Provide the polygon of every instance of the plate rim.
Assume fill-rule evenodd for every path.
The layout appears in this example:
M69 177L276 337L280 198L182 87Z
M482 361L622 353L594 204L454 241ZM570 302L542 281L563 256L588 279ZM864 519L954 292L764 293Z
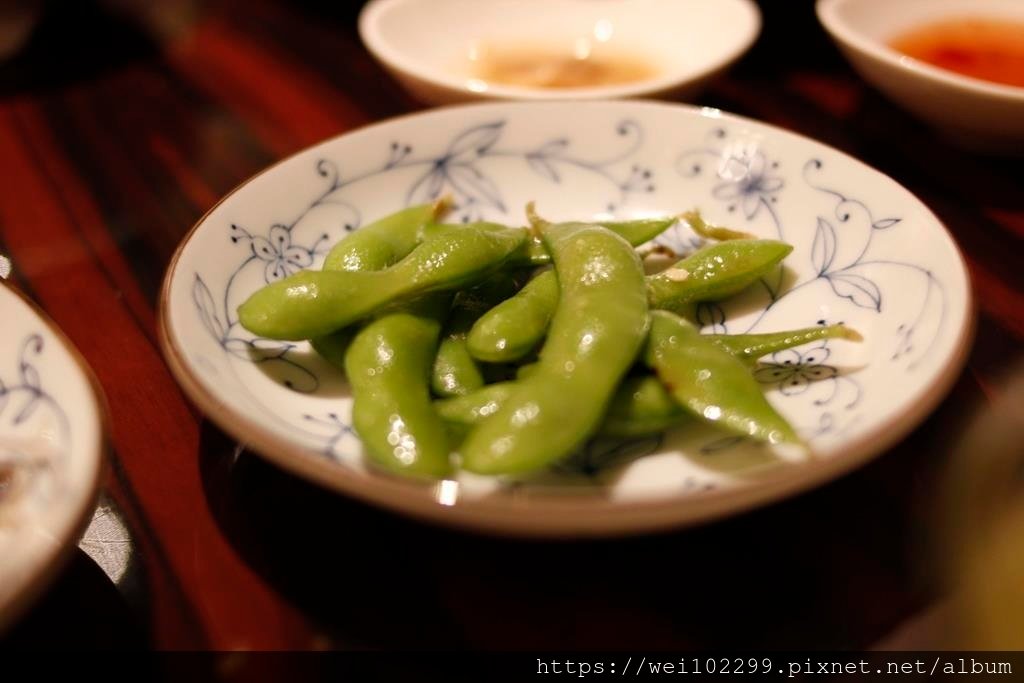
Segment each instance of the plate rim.
M0 635L11 628L42 595L68 563L92 520L103 487L103 483L111 467L110 458L111 415L107 398L101 384L84 356L51 317L33 300L10 281L0 280L0 290L6 290L28 307L30 311L56 339L86 380L87 389L97 415L97 439L88 450L94 457L85 497L69 517L71 523L66 526L67 532L47 549L38 560L38 567L22 585L11 592L8 600L0 603Z
M891 176L828 144L780 126L709 107L642 100L602 100L464 103L412 112L349 129L301 149L260 170L233 188L208 209L181 239L165 271L158 302L158 341L167 363L182 390L211 421L241 444L279 467L310 482L382 508L438 524L498 535L525 537L609 537L661 531L705 523L779 501L833 480L880 456L911 433L946 398L963 369L976 333L977 305L964 256L951 232L926 204ZM876 429L845 446L841 455L784 468L748 487L704 492L684 498L660 497L653 500L604 503L563 495L535 494L526 499L502 495L441 505L433 492L439 483L402 479L374 469L365 473L339 466L264 428L259 422L234 412L196 379L173 337L169 303L171 287L183 252L199 229L216 209L251 182L305 152L353 134L411 119L464 110L610 105L658 109L706 117L710 108L716 119L760 127L822 147L850 162L888 180L914 200L949 240L964 284L965 306L963 321L947 363L924 386L922 399L883 421Z

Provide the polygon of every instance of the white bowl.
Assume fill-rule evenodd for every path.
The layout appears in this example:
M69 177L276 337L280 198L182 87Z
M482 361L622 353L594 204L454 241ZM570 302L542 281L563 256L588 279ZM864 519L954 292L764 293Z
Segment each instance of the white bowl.
M98 385L80 355L46 316L12 288L0 282L0 468L14 472L13 477L0 485L0 630L11 623L47 585L73 551L90 518L98 496L103 459L105 405Z
M1024 88L976 79L930 65L905 55L889 46L889 42L907 31L940 21L965 17L979 17L1024 22L1024 2L1017 0L818 0L817 11L819 19L856 70L869 82L901 106L940 129L951 143L974 149L1010 154L1024 152Z
M409 92L424 102L438 104L484 99L597 99L665 95L690 96L734 62L750 47L760 30L760 12L751 0L540 0L371 0L361 13L359 24L360 35L369 50ZM561 89L521 87L485 82L474 75L471 56L490 45L513 44L563 50L568 55L580 49L598 55L637 54L656 67L654 75L635 82L609 86Z
M224 430L281 466L353 496L435 522L515 534L619 534L692 523L749 508L825 481L885 450L912 429L946 393L965 359L971 328L970 292L964 263L951 237L931 212L896 182L834 149L792 133L714 110L645 102L497 103L441 109L387 121L321 143L273 166L238 188L207 214L187 236L168 269L161 298L161 343L170 366L189 396ZM302 267L317 267L330 244L360 225L408 204L422 203L442 192L455 194L455 220L484 218L520 224L528 200L553 219L670 214L696 207L710 220L793 243L786 277L772 276L737 300L699 308L698 319L715 331L773 331L843 321L863 333L865 342L815 344L779 355L757 373L771 400L809 443L817 458L797 464L715 432L679 430L657 438L593 443L570 468L526 483L463 475L434 485L401 480L367 465L350 422L351 400L344 377L311 352L306 344L255 339L238 325L236 307L257 289ZM677 250L693 249L695 235L680 225L659 238Z

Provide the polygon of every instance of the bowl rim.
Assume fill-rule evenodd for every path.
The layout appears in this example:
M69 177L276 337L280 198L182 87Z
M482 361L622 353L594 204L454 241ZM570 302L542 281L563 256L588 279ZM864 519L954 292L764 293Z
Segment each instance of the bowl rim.
M709 491L683 498L660 497L652 500L607 502L567 495L532 495L526 499L504 494L493 498L461 499L451 506L440 503L436 494L439 482L420 482L399 478L374 468L364 472L336 464L265 428L258 420L235 412L202 384L186 360L184 351L176 343L170 309L171 290L184 249L211 214L250 182L311 149L345 137L406 120L452 111L564 106L564 102L508 102L466 103L405 114L352 129L310 145L255 173L226 194L204 214L182 238L167 267L158 299L158 341L168 365L187 396L223 431L279 467L317 485L392 511L466 530L517 537L611 537L685 527L736 514L777 501L835 479L881 455L915 429L946 396L963 369L975 334L976 305L964 257L947 227L919 198L891 177L844 152L812 138L759 120L692 105L639 100L627 101L578 101L574 106L624 106L667 110L698 116L709 116L770 129L773 133L818 145L847 162L880 176L904 192L945 235L953 249L965 291L964 319L947 364L925 384L919 401L888 417L877 429L848 444L843 455L804 462L758 480L758 484L734 489Z
M724 57L687 71L676 69L642 80L616 85L558 89L549 89L491 84L483 91L475 91L466 87L465 81L444 71L426 67L403 51L392 46L380 31L380 17L397 6L424 0L371 0L364 5L358 19L358 31L363 44L376 59L385 66L429 84L466 97L483 99L564 101L568 100L634 98L673 90L702 82L734 64L750 49L761 33L763 22L761 12L754 0L727 0L748 14L751 28Z
M840 8L845 4L864 0L817 0L816 13L820 22L834 40L905 73L943 87L968 91L972 94L1002 99L1024 104L1024 87L1003 84L976 78L938 67L904 54L882 42L870 37L840 16ZM982 15L985 10L972 10ZM941 16L934 19L940 22Z
M42 308L11 282L0 280L0 291L7 291L20 301L53 336L81 373L97 416L97 439L86 448L92 456L92 463L82 487L84 493L77 506L72 507L64 517L63 534L42 553L35 564L36 569L10 597L5 603L0 604L0 634L13 625L55 579L74 554L78 542L91 524L104 480L110 468L109 458L111 426L111 414L107 398L100 382L80 351Z

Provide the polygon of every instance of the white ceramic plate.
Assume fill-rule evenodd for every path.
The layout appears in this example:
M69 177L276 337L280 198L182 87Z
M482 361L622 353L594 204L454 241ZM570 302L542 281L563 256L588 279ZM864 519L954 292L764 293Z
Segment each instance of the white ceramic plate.
M520 0L373 0L361 11L359 32L366 47L404 87L424 102L439 104L481 99L590 99L666 95L690 97L747 51L759 33L762 23L757 5L747 0ZM609 59L638 58L654 67L650 75L636 82L565 89L518 86L484 81L476 71L473 60L509 45L563 55L590 56Z
M248 181L212 209L186 238L167 273L162 299L162 341L169 364L191 398L225 430L283 467L355 497L437 522L517 534L613 534L692 523L751 507L832 478L886 449L913 428L945 394L964 361L971 330L970 292L963 261L948 233L929 210L897 183L854 159L804 137L710 109L625 101L621 102L491 104L436 110L371 126L306 149ZM698 207L708 219L768 237L780 237L795 245L785 277L773 277L730 305L701 307L701 321L717 331L767 331L843 321L863 332L866 342L817 344L777 356L757 373L772 400L814 448L815 460L792 465L758 448L705 431L672 433L661 439L599 443L586 451L572 471L512 484L469 476L433 485L414 484L367 469L349 422L350 401L345 382L304 345L255 340L237 324L236 307L258 287L303 267L316 267L329 245L353 228L408 204L423 202L443 192L455 194L458 218L523 222L522 206L530 199L551 219L665 214ZM679 226L662 238L679 249L693 248L694 236Z
M0 476L0 630L7 625L39 594L67 558L88 522L97 498L103 459L103 403L92 375L75 349L43 314L7 285L0 283Z

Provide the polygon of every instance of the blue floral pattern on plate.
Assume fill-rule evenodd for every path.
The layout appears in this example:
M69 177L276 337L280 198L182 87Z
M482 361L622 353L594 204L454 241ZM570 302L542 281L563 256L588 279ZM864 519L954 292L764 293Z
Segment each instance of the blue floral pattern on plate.
M66 412L54 396L45 388L42 374L35 361L44 353L46 343L42 334L33 332L22 340L15 360L16 376L0 377L0 470L7 475L0 479L0 505L13 493L9 490L16 487L19 501L24 493L46 494L48 487L40 485L43 479L51 479L50 475L61 466L61 460L66 457L71 441L71 428ZM40 438L32 422L36 418L42 418L56 425L55 433L46 440L45 457L28 446Z

